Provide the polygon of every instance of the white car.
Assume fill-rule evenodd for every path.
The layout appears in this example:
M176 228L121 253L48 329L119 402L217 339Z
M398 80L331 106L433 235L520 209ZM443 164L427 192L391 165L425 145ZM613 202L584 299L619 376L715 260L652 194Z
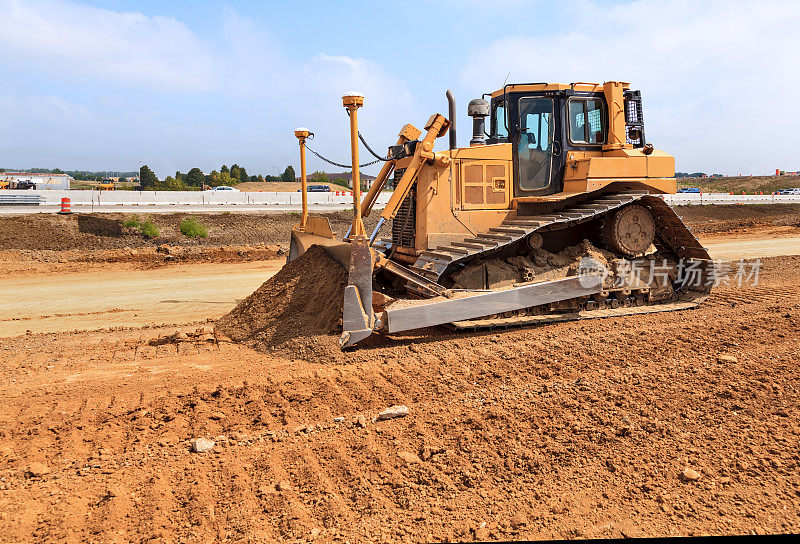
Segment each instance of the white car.
M229 191L236 192L241 192L237 189L229 186L216 186L218 187L214 187L210 190L213 192Z

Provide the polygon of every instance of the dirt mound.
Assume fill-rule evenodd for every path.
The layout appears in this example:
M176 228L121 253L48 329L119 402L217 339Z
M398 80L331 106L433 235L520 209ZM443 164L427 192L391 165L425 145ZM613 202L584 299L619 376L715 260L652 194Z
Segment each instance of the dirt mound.
M703 234L733 232L754 232L761 229L776 227L800 227L800 204L760 204L758 205L697 205L675 206L674 210L695 234Z
M343 291L347 281L347 271L336 261L332 259L323 247L315 245L299 258L289 263L248 297L241 302L229 313L221 318L216 325L217 331L237 342L243 343L256 349L265 350L296 337L334 334L341 331Z
M0 216L0 250L59 251L77 250L81 251L155 247L162 244L179 245L184 247L246 245L250 246L263 245L287 244L289 231L299 221L299 213L222 213L96 213L92 214L76 213L65 216L53 214L7 215ZM208 236L200 239L190 238L182 234L179 229L180 222L188 218L194 218L208 228ZM149 220L154 223L160 234L154 239L146 239L135 229L121 227L130 217L142 221ZM352 222L352 210L320 214L328 218L334 232L345 232ZM365 226L371 230L377 222L377 216L370 216L365 222Z

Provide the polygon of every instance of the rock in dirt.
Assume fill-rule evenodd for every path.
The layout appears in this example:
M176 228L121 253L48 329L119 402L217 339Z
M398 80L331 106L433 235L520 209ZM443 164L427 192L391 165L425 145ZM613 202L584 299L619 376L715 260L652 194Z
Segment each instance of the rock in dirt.
M323 247L314 245L300 257L287 264L274 276L261 285L257 290L238 304L235 308L216 323L216 330L232 340L263 351L296 337L334 334L341 331L343 292L347 282L347 271L331 257Z
M725 354L721 355L718 355L717 360L718 362L723 363L738 363L738 358L735 358L737 357L730 355Z
M285 480L282 480L277 484L276 489L283 492L289 491L293 488L292 487L289 481Z
M489 540L490 536L490 530L486 527L486 523L482 522L479 527L474 530L474 537L476 541L484 541Z
M200 437L192 440L191 444L192 450L197 453L206 453L212 451L216 443L213 440Z
M422 464L422 460L418 456L413 453L405 451L397 452L397 456L407 463L410 464Z
M685 468L680 476L681 480L688 482L691 481L696 481L701 478L701 474L698 472L690 468Z
M511 518L510 523L515 530L528 524L528 520L526 515L521 512L518 512Z
M404 405L395 405L384 410L377 415L375 419L377 421L389 420L390 419L407 416L409 413L409 409Z
M51 472L50 468L46 465L38 462L34 462L29 465L25 471L25 475L27 478L36 477L41 477L46 475Z
M367 423L366 422L366 418L361 414L360 414L354 418L354 425L361 428L366 428Z

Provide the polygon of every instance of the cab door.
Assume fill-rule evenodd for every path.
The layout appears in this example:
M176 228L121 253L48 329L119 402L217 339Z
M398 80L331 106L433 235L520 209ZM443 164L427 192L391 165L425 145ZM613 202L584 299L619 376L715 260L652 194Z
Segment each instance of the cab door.
M553 99L545 96L520 97L517 103L517 113L514 147L516 158L516 174L515 187L519 194L542 192L550 187L552 179L553 167L553 146L555 131L555 108Z

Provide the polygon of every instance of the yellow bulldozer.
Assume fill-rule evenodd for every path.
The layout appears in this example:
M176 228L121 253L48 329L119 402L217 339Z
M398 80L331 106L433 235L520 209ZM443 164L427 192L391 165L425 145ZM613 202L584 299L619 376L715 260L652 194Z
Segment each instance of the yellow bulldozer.
M421 130L410 124L403 126L377 177L362 200L360 193L357 111L365 102L359 93L347 93L342 100L350 118L353 173L354 220L349 232L339 242L324 217L309 216L304 185L302 221L292 231L289 260L297 258L313 244L321 244L350 271L344 294L342 348L349 347L375 333L388 334L444 324L460 329L504 327L568 320L693 308L709 294L714 272L707 252L659 194L675 193L674 158L645 141L641 94L624 82L611 81L603 83L513 83L469 103L467 112L473 121L473 133L468 147L457 147L454 97L448 90L449 118L434 113ZM602 262L587 256L575 267L536 268L537 258L589 243L608 257ZM388 182L395 186L374 230L368 236L363 224ZM301 148L301 179L305 185L305 143L311 132L303 127L295 132ZM449 149L435 151L435 140L449 134Z

